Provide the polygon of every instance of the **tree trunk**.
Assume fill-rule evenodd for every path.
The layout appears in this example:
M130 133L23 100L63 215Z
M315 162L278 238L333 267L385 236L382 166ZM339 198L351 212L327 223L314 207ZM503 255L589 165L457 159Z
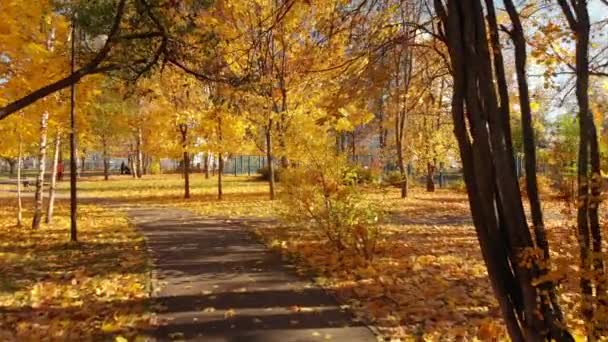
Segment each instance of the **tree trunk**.
M399 113L396 118L395 125L395 146L397 154L397 163L399 170L401 179L400 180L401 198L406 198L408 194L408 176L403 153L403 137L405 117L404 113Z
M189 199L190 197L190 188L189 175L190 171L189 164L190 164L189 157L187 150L184 150L183 155L184 171L183 169L184 177L184 198Z
M209 163L210 155L207 151L205 154L204 152L204 165L203 169L205 177L205 179L209 179L210 175L209 168Z
M102 137L103 160L104 176L104 180L109 180L109 162L107 141L106 137Z
M401 198L406 198L408 194L408 178L407 171L401 148L398 148L398 154L397 152L398 161L397 159L400 174L401 178L400 183L401 194Z
M21 183L21 176L23 152L23 147L21 131L19 133L18 151L17 168L17 207L18 205L17 212L17 226L20 227L23 225L23 221L22 214L23 210L22 206L21 189L22 184Z
M142 154L143 136L141 127L137 128L136 150L136 158L137 178L141 178L143 173L143 158Z
M188 126L185 124L179 124L179 130L181 134L182 141L183 157L182 163L183 163L184 190L184 198L189 200L190 196L190 185L189 178L190 170L189 166L190 162L189 158L187 138L188 130Z
M450 58L453 84L452 113L455 133L459 146L472 215L482 253L491 283L498 301L510 336L513 341L544 341L552 338L562 342L574 340L553 316L547 320L544 314L538 315L539 304L542 300L542 290L532 284L538 272L535 267L525 267L521 262L521 251L536 248L527 224L514 166L514 157L509 136L510 128L506 127L508 112L506 107L500 107L498 99L505 89L498 90L500 94L496 94L496 68L502 68L491 55L483 5L480 0L448 0L446 9L441 0L435 0L435 9L442 23ZM494 3L488 0L485 7L492 17ZM490 17L490 30L494 26ZM495 34L491 31L490 38Z
M134 178L137 178L136 172L137 174L136 168L136 164L133 155L131 154L128 161L131 172L131 176Z
M578 189L578 198L577 223L581 264L581 276L580 285L583 298L582 310L585 320L589 324L588 333L588 340L593 341L603 334L607 328L608 297L602 250L602 240L598 209L601 199L602 182L599 151L597 136L597 130L589 104L589 55L590 33L590 20L586 1L575 1L557 0L576 39L576 95L579 108L579 124ZM593 300L597 299L597 307L593 307ZM595 286L595 299L593 293L593 285Z
M80 156L80 152L76 148L74 159L75 157L74 161L76 170L76 175L77 179L80 179L82 173L82 169L83 168L79 167L79 162L77 162L81 159Z
M38 158L39 162L39 168L36 181L35 202L32 224L32 229L36 229L40 228L43 208L43 194L44 176L46 164L46 157L48 126L48 121L49 113L45 111L41 116L40 131L40 139L39 154Z
M523 138L525 171L527 194L530 206L532 219L532 225L537 247L542 250L544 261L537 263L539 275L543 276L548 273L550 256L548 242L545 229L537 183L536 152L535 136L532 124L532 116L526 70L527 53L523 27L518 13L512 0L505 0L504 2L508 13L513 24L513 28L510 33L515 49L515 61L521 112L522 132ZM563 322L563 314L559 305L555 285L551 280L540 285L542 299L542 313L547 321L552 320L554 315L558 321ZM506 84L501 87L506 92Z
M48 224L52 223L54 207L55 196L56 192L57 172L58 167L59 163L60 152L61 140L61 135L58 129L56 136L52 168L50 183L49 193L49 197L46 215L45 222Z
M271 119L268 126L265 131L266 145L266 149L267 163L269 171L269 180L268 178L269 186L269 192L270 200L275 200L275 173L272 152L272 134L271 130L272 124L272 119Z
M71 219L70 234L70 239L73 243L77 241L77 160L76 156L77 150L76 141L77 135L75 115L76 103L76 87L74 82L70 89L70 215ZM76 38L75 29L76 24L74 20L72 20L71 41L71 71L74 73L76 61L75 57L77 52L75 50L76 46L75 42Z
M15 171L15 169L17 161L13 159L5 159L9 166L9 176L11 177L14 175Z
M224 164L223 155L220 151L217 155L218 159L218 200L222 200L223 196L222 181L222 177L224 169Z
M434 180L435 170L436 168L434 163L428 162L427 163L427 171L426 188L427 192L434 192L435 190L435 185Z
M81 172L81 176L83 175L85 170L86 152L87 151L83 150L81 156L80 155L81 162L81 166L80 168Z

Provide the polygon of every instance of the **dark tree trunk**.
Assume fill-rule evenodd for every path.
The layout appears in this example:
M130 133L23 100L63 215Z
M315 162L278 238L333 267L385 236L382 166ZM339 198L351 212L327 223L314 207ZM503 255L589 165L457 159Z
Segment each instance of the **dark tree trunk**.
M106 137L103 137L102 139L103 157L102 155L103 160L104 174L104 180L109 180L109 158L108 154L107 141Z
M577 223L582 274L580 284L583 300L582 309L585 320L589 324L588 333L588 339L593 340L604 333L607 325L608 298L602 250L602 240L598 209L601 199L602 185L599 150L597 138L597 129L589 105L589 65L590 21L587 5L587 1L579 0L557 0L576 38L576 95L579 108L579 135L578 178L578 198ZM594 308L593 284L595 287L595 295L598 305ZM586 275L594 272L592 278Z
M183 169L184 177L184 186L185 190L184 194L184 198L189 199L190 197L190 186L189 177L190 169L189 165L190 163L189 159L189 155L187 151L183 151L183 155L184 171Z
M44 176L46 164L47 137L48 127L48 119L49 115L46 111L41 115L40 130L40 140L38 162L39 160L39 168L36 181L35 202L32 224L32 229L36 229L40 228L41 218L42 220L43 200L43 194Z
M15 171L17 162L17 160L13 159L5 159L9 166L9 175L10 177L14 176Z
M408 175L403 153L403 142L405 123L405 115L402 111L396 116L395 127L395 146L397 154L397 163L399 170L401 179L400 182L401 194L401 198L406 198L408 194Z
M427 163L427 171L426 184L426 188L427 192L434 192L435 190L435 184L434 180L435 172L436 168L434 163L428 162Z
M266 149L267 163L269 171L269 180L268 178L269 186L269 195L271 200L275 200L275 173L272 152L272 134L271 130L272 124L272 119L271 119L268 126L265 131L266 145Z
M21 189L22 186L21 181L22 161L23 157L23 150L22 133L19 131L18 151L17 168L17 226L22 228L23 222L23 218L22 216L23 210L22 206Z
M471 211L482 253L494 291L499 303L511 339L515 341L541 341L553 338L560 341L572 341L572 337L561 327L558 319L553 317L549 320L538 314L538 304L542 298L541 290L532 284L537 272L534 267L525 267L521 262L521 251L536 248L527 224L514 164L507 108L503 88L496 94L496 78L501 78L495 53L493 62L489 47L496 33L492 17L494 4L490 1L486 3L490 24L490 42L485 20L484 7L479 0L448 0L446 9L441 0L435 0L435 9L442 22L451 62L453 81L452 113L456 137L459 145Z
M77 168L77 159L76 155L77 151L77 146L76 142L77 136L75 111L76 107L76 88L75 83L72 83L70 89L70 171L70 219L71 223L70 230L70 241L74 242L78 241L77 236L77 177L78 173ZM75 22L76 21L72 20L71 41L71 72L74 73L76 60L76 53L75 49L76 45Z
M190 197L190 185L189 180L190 168L190 164L187 141L188 127L186 124L180 124L179 127L182 139L183 159L182 161L183 165L184 189L184 198L189 199Z
M546 275L548 271L550 255L548 242L544 225L540 199L537 182L536 153L535 135L532 123L532 116L526 70L526 62L527 56L524 32L517 9L511 0L505 0L504 2L513 25L510 35L513 41L515 49L515 63L518 85L521 114L526 184L527 194L530 205L532 220L532 225L537 247L542 250L544 260L536 264L540 276ZM550 281L540 284L542 300L542 312L547 322L555 319L563 323L563 316L558 301L555 284ZM506 92L506 84L500 86ZM552 333L559 334L559 330Z
M143 173L143 154L142 150L143 140L143 136L141 127L137 127L136 142L136 174L138 178L141 178Z
M223 198L222 177L224 169L224 164L223 155L221 152L217 154L218 158L218 200L222 200Z
M209 164L210 154L206 152L204 155L204 169L205 179L209 179L210 175L209 170Z

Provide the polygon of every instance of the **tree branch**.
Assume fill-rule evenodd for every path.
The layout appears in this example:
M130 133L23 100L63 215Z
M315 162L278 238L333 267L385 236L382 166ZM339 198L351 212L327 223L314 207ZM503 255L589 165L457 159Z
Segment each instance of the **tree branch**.
M98 68L99 64L106 59L112 47L112 43L116 40L116 36L120 28L120 23L124 14L126 0L120 0L117 7L116 15L107 39L103 47L92 60L83 67L66 77L41 88L31 93L0 108L0 121L11 114L55 92L74 84L87 75L107 71L107 68Z

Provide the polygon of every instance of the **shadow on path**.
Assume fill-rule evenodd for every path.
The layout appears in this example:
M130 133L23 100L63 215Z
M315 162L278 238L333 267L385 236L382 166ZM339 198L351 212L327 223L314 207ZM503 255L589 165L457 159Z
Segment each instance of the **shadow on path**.
M376 341L375 337L366 326L353 321L349 313L342 310L332 298L310 282L297 277L278 255L270 252L251 235L240 220L203 219L185 210L164 209L129 209L128 213L146 237L149 250L154 263L152 308L154 328L147 334L161 341L173 340L279 342L332 341Z

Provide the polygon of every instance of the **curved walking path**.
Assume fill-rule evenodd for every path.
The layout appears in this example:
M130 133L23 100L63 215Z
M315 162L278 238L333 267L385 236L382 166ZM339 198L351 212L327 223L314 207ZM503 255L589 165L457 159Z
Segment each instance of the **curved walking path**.
M149 334L158 341L189 340L212 342L218 341L287 342L325 341L371 342L377 339L368 328L360 323L353 322L349 313L342 310L332 297L309 281L297 277L291 268L277 255L270 252L247 231L243 221L202 218L188 211L177 209L156 208L152 209L131 209L127 212L145 236L154 264L152 305L154 328Z

